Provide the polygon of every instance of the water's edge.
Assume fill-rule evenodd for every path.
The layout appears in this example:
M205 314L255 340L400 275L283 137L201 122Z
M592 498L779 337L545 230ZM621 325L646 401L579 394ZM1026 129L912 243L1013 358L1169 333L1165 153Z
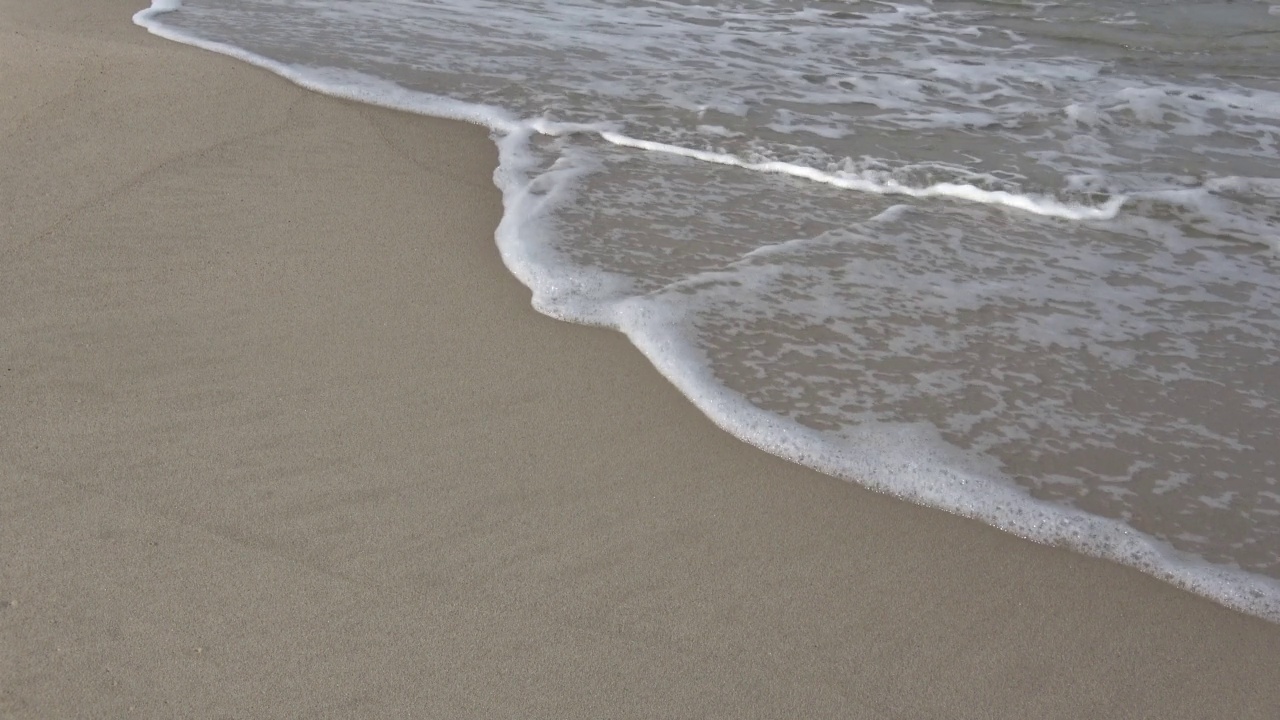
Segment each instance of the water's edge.
M589 131L614 144L685 155L709 162L731 162L732 158L700 157L682 149L627 137L599 128L521 120L505 110L414 91L366 76L358 81L301 70L228 44L202 39L163 26L157 17L180 8L180 0L153 0L152 6L133 15L134 23L165 39L223 54L270 71L304 88L330 96L406 112L481 125L489 129L500 154L493 181L503 195L504 213L494 236L506 268L533 292L535 309L558 319L604 326L621 331L657 369L718 426L743 441L785 459L886 494L976 520L1024 538L1124 564L1223 605L1280 624L1280 581L1228 566L1211 564L1115 521L1035 499L1015 487L991 479L986 473L957 471L972 462L960 457L920 456L904 452L878 428L858 438L858 455L838 449L801 424L762 411L712 379L687 370L699 364L676 362L697 352L637 302L622 302L603 315L573 318L552 309L545 279L530 252L529 234L540 231L528 221L556 200L532 189L524 170L527 163L524 147L532 135ZM935 194L1015 207L1032 212L1060 215L1077 209L1066 207L1022 207L995 193L978 199L961 189L941 188ZM1099 217L1114 216L1125 200L1120 196L1093 212ZM915 194L871 187L851 187L868 192Z

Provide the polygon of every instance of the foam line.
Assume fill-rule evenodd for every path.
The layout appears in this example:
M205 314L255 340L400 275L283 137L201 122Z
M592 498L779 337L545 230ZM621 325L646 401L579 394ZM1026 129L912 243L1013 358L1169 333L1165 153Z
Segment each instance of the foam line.
M132 19L135 24L162 38L229 56L273 72L301 87L322 94L391 109L477 124L507 135L528 125L501 108L454 100L447 97L409 90L393 83L370 76L359 75L359 82L353 82L354 74L327 73L320 70L301 70L229 44L208 40L164 26L156 17L180 9L182 0L152 0L151 7L133 14Z
M917 198L942 197L964 200L976 203L1006 206L1039 215L1074 220L1107 220L1115 218L1127 198L1123 196L1115 196L1100 207L1063 203L1052 198L986 190L967 184L941 183L921 188L917 188L892 181L879 182L856 176L831 173L808 167L780 161L750 162L729 154L709 152L633 138L616 132L607 131L599 133L602 138L616 145L682 156L713 163L735 166L757 171L789 175L846 189L881 195L899 195Z
M1280 580L1244 571L1235 566L1214 564L1176 549L1121 522L1031 497L1010 483L930 437L937 431L904 423L872 423L855 431L847 443L832 443L820 433L790 419L763 411L715 379L701 353L673 332L654 310L649 299L641 297L616 305L616 326L666 378L715 424L738 439L784 459L885 494L975 520L1023 538L1127 565L1182 589L1271 622L1280 623Z

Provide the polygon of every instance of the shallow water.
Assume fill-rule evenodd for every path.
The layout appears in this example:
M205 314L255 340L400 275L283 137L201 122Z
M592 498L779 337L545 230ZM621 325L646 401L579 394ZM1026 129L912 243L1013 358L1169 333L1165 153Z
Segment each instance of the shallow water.
M1116 559L1253 613L1280 619L1280 364L1280 12L1267 3L1091 0L1087 2L686 2L643 0L502 3L455 0L189 0L172 12L141 13L138 20L166 36L238 55L321 91L489 125L499 146L506 213L497 236L504 259L544 312L566 320L617 327L712 419L748 442L832 474L988 522L1025 536Z

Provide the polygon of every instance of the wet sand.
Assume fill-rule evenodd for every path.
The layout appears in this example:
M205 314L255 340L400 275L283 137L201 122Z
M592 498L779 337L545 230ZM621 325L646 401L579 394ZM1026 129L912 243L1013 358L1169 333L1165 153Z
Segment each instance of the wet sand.
M1018 540L973 522L903 503L783 462L736 441L703 418L616 333L555 322L530 310L527 291L502 268L492 237L501 206L490 178L497 157L483 129L325 99L234 60L156 39L128 22L136 3L0 0L0 243L0 717L1268 718L1280 707L1280 627L1231 611L1126 568Z

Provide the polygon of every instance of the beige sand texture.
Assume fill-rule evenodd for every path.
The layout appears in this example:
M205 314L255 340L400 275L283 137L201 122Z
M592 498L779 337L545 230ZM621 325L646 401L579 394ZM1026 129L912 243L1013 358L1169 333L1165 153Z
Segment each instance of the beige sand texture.
M0 0L0 718L1280 718L1280 630L1116 565L1021 541L972 522L886 498L772 458L720 432L681 397L618 334L555 322L531 311L527 292L502 268L492 237L501 206L490 179L496 156L483 130L323 98L235 60L154 38L129 23L135 1Z

